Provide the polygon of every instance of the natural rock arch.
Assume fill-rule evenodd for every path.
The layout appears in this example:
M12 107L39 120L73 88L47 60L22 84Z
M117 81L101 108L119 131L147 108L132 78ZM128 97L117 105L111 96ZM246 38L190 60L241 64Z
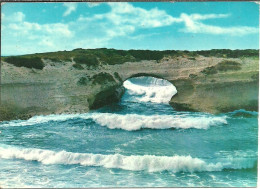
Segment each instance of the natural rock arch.
M146 77L152 77L165 80L171 83L177 88L172 82L157 74L149 73L144 73L142 72L133 74L128 77L125 77L121 78L122 76L119 75L117 71L113 74L116 81L117 80L116 84L111 86L106 88L95 95L95 100L94 98L93 102L90 107L92 109L96 109L108 104L116 102L120 100L125 91L125 88L123 87L123 83L129 79L134 78L145 76Z
M1 89L2 103L5 107L13 105L9 103L11 102L25 114L31 116L35 115L61 113L82 113L97 108L101 107L111 102L115 102L120 98L124 91L122 87L124 81L130 78L140 76L150 76L167 80L173 84L179 92L171 98L170 104L177 110L200 111L212 113L219 113L231 111L238 109L254 110L258 111L258 60L249 57L239 58L233 58L230 60L238 62L242 69L216 71L217 66L223 61L223 58L198 56L194 60L187 57L175 57L164 59L158 62L151 60L145 60L138 62L126 62L121 64L103 65L96 68L91 68L77 69L73 67L74 62L64 62L55 64L49 60L44 60L45 66L43 70L34 70L22 67L17 68L10 64L2 61L2 80ZM15 119L21 118L20 114L15 117ZM231 59L225 58L225 62Z
M232 79L234 72L239 72L240 75L246 74L247 76L246 70L235 70L222 72L214 74L205 72L203 71L215 66L223 60L217 58L213 59L207 58L200 60L201 62L189 60L184 58L184 59L158 63L154 61L144 61L136 63L127 63L120 65L111 66L110 69L118 73L120 78L114 86L114 90L117 93L110 93L109 96L116 96L120 98L121 96L118 92L121 87L122 89L123 82L130 78L141 76L150 76L166 80L173 84L177 88L178 92L177 94L173 96L169 103L172 106L177 110L186 111L200 111L212 113L218 113L232 111L238 109L252 110L257 111L258 109L258 79L254 79L253 77L244 78L240 77ZM256 72L252 72L253 76ZM237 62L242 61L238 59ZM224 76L227 79L223 79Z

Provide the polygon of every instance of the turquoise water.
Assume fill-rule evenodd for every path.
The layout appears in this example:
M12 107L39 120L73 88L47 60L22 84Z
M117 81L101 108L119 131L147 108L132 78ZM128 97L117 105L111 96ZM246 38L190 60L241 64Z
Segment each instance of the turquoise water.
M172 94L176 94L177 90L166 82L156 79L148 79L144 77L130 80L125 85L127 90L119 103L112 104L95 111L86 114L38 116L25 121L20 120L0 123L0 187L7 187L126 187L245 187L255 187L257 182L257 163L258 113L241 110L219 115L214 115L205 113L183 112L176 111L164 101Z

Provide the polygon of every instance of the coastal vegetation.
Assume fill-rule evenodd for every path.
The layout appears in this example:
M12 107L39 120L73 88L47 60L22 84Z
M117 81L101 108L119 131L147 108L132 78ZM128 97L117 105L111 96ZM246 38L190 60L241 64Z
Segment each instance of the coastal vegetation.
M115 82L115 81L112 75L109 75L111 74L104 72L100 72L102 73L99 73L95 75L90 79L93 80L93 84L104 84L106 82Z
M44 64L41 59L40 57L30 57L14 56L10 56L12 57L7 57L4 59L5 61L18 67L24 67L29 68L42 69L44 68Z
M241 64L235 61L227 60L223 60L223 61L219 63L215 66L208 67L202 70L201 73L205 74L206 75L210 75L218 73L219 71L226 72L224 71L235 70L240 70L241 68Z
M94 56L96 55L91 55L91 54L89 55L77 55L74 59L75 62L79 64L84 64L88 66L89 67L97 67L98 65L98 61L96 57Z
M72 66L77 69L83 69L78 65L82 64L87 65L88 68L95 68L101 65L107 64L110 65L118 64L122 64L126 62L136 62L144 60L154 60L158 62L164 58L169 57L182 57L186 58L190 60L196 60L196 57L201 56L209 57L232 58L236 58L257 57L258 59L259 54L258 50L252 49L240 50L218 49L195 51L166 50L162 51L154 50L120 50L103 48L95 49L85 49L79 48L71 51L60 51L56 52L40 53L18 56L2 57L2 61L3 60L18 67L25 67L30 68L43 69L44 65L41 59L48 59L54 62L71 62L73 58L77 65ZM215 68L220 71L223 71L233 69L239 69L239 65L235 63L229 62L222 62L224 63ZM214 68L210 68L212 69L205 70L205 73L209 72L210 74L214 74Z
M208 67L202 70L201 73L205 74L206 75L210 75L218 73L217 72L217 68L216 70L215 66L210 66L212 67Z
M228 60L225 60L221 62L216 65L216 69L219 71L223 71L236 70L240 70L241 68L241 64L237 62Z
M86 85L88 80L86 77L82 77L78 80L78 84L81 85Z
M76 63L72 65L72 67L79 70L83 70L85 68L81 67L83 66L77 63Z

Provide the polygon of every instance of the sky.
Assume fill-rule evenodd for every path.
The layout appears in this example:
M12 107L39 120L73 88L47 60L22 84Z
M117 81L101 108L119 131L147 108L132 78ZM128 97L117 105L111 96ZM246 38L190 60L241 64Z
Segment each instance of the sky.
M259 49L259 4L252 2L142 2L134 3L124 2L102 3L90 3L83 2L79 3L6 3L1 6L1 56L27 54L68 50L79 48L89 49L98 48L133 49L168 50L197 50L220 49Z

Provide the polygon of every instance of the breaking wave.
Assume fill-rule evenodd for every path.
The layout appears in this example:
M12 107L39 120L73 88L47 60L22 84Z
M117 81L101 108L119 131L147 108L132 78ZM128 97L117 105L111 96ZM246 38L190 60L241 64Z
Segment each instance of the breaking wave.
M105 126L111 129L121 129L131 131L143 129L168 129L172 128L181 129L188 129L192 128L201 129L207 129L211 126L215 126L225 124L227 124L226 118L225 116L219 117L212 116L208 115L195 116L189 115L148 115L129 114L121 115L123 114L103 113L87 113L85 114L76 114L70 115L66 114L60 115L38 116L33 117L28 120L24 121L13 121L6 123L0 125L1 126L29 126L44 123L51 121L65 121L71 119L75 119L79 118L84 119L91 119L102 126Z
M141 102L165 103L168 103L171 99L177 92L176 87L174 86L169 82L165 80L152 77L135 77L137 78L132 78L125 81L123 85L127 90L126 91L127 96L124 100L128 101Z
M62 114L58 115L52 114L53 115L41 116L35 116L27 120L17 120L6 122L0 123L0 126L30 126L38 124L45 123L52 121L65 121L70 119L79 118L82 116L87 115L85 114Z
M111 129L121 129L130 131L143 129L147 128L148 129L168 129L172 128L181 129L187 129L191 128L202 129L207 129L211 126L215 126L224 124L228 124L225 117L207 117L205 116L197 117L174 115L175 116L169 115L148 115L150 116L145 115L129 114L124 115L107 113L102 114L94 114L92 117L93 120L99 124L107 127Z
M44 164L62 164L66 165L71 164L79 164L83 166L96 166L108 168L112 168L135 171L145 171L154 172L161 171L184 172L193 172L216 171L221 171L224 169L244 169L253 168L256 160L252 159L239 159L223 160L219 162L215 163L207 163L205 160L197 158L193 158L190 156L162 156L146 155L140 156L134 155L128 156L117 154L107 155L87 153L75 153L63 151L57 152L49 150L35 149L25 148L27 149L22 149L6 145L0 148L0 158L7 159L21 159L29 161L36 161L40 162Z

